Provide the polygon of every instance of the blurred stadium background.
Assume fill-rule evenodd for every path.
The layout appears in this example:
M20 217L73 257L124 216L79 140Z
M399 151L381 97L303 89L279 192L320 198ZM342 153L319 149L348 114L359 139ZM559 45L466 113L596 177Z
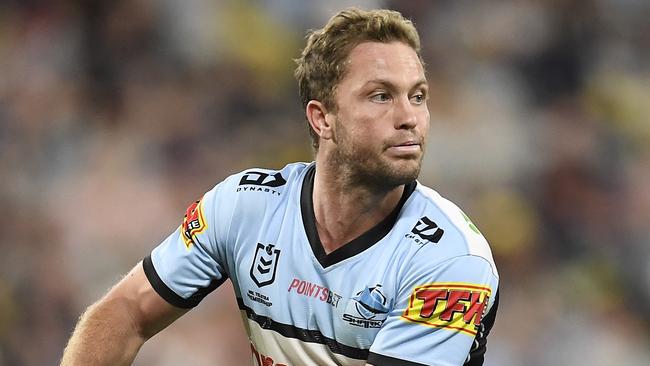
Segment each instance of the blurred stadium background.
M395 8L414 20L420 30L431 89L431 138L421 180L462 206L490 241L501 273L501 306L489 348L486 366L531 365L649 365L650 361L650 2L642 0L446 1L139 0L125 1L3 0L0 4L0 206L4 212L0 227L0 365L56 365L78 315L180 223L186 206L227 175L250 166L279 167L290 161L311 159L308 137L291 70L307 29L320 26L337 10L350 5ZM223 286L193 311L145 345L135 365L237 365L247 363L250 354L229 284Z

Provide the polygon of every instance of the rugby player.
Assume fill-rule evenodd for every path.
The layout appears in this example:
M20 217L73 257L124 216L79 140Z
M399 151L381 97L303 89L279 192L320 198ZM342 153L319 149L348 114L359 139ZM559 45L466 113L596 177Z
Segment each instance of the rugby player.
M279 170L250 169L226 178L187 209L182 224L81 317L64 353L62 365L113 365L130 364L145 341L187 312L226 280L232 281L251 345L252 364L261 365L481 365L498 304L498 274L486 239L458 207L418 181L429 126L428 85L420 52L419 36L413 24L394 11L347 9L335 15L322 29L312 31L297 63L296 76L315 151L315 162L290 164Z

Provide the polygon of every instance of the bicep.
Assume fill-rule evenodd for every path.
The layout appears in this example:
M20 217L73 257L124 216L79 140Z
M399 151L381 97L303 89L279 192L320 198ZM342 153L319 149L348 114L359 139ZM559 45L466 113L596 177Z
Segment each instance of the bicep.
M119 303L126 307L132 326L137 330L140 335L146 339L152 336L169 325L184 314L189 310L176 307L170 304L159 295L154 289L146 276L141 261L123 278L115 285L101 301L106 304Z

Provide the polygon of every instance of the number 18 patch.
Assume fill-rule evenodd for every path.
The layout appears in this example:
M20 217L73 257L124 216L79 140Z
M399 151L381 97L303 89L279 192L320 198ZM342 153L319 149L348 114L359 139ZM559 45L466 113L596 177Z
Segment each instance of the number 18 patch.
M433 283L415 287L410 297L408 306L402 317L406 320L437 328L444 328L459 331L474 336L476 335L482 318L486 310L491 293L491 288L467 283Z

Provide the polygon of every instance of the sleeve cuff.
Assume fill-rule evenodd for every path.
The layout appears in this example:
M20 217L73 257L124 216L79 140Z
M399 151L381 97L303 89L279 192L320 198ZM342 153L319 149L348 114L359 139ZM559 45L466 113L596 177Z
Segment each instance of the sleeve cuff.
M143 259L143 269L147 278L154 289L162 298L170 304L179 308L190 309L198 305L202 300L206 296L222 284L228 277L222 274L222 278L218 280L214 280L206 287L198 289L194 294L186 299L177 294L164 283L158 274L154 266L150 255L149 255Z

